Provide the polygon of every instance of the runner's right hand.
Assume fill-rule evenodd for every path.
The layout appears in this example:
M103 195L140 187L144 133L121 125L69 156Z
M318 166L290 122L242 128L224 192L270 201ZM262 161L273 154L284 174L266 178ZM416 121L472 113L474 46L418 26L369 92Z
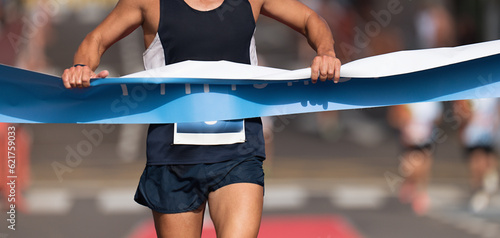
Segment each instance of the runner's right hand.
M77 65L69 68L65 70L62 76L63 83L65 87L69 89L72 88L79 88L90 87L90 79L101 78L106 78L110 73L106 70L105 70L97 74L91 70L88 66Z

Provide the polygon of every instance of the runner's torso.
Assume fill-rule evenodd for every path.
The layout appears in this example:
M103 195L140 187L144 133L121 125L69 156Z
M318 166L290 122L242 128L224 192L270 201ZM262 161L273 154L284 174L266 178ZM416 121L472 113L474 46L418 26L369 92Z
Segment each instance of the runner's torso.
M158 30L159 23L160 19L160 0L140 0L143 2L142 9L144 21L142 24L142 28L144 35L144 39L145 47L149 48L155 37ZM196 9L200 11L207 11L215 9L221 5L225 0L218 0L212 1L208 4L204 4L199 0L185 0L186 4L192 7L190 8ZM248 0L252 8L253 15L256 23L261 12L261 7L263 3L263 0ZM243 1L241 0L229 0L229 6L237 5ZM226 9L230 11L230 7Z
M247 64L257 64L257 60L253 36L255 29L255 20L251 3L247 0L225 0L214 9L206 11L200 11L195 9L183 0L159 0L159 23L155 36L144 54L144 64L146 69L155 68L188 60L213 61L224 60ZM148 165L175 164L213 163L245 157L260 156L265 157L261 118L254 118L237 121L228 121L150 125L147 142ZM186 85L190 90L197 85ZM196 113L187 111L184 113Z

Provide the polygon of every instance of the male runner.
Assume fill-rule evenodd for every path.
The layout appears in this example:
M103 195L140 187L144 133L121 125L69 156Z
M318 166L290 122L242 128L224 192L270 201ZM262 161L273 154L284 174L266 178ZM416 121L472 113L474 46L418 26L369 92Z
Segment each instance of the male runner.
M214 223L218 237L257 237L262 213L263 201L263 179L262 162L265 157L261 122L260 117L238 121L227 121L212 123L150 125L147 142L147 163L134 200L152 209L158 237L201 237L205 204L208 202L211 217ZM313 11L296 0L120 0L114 9L104 21L84 39L74 57L74 66L65 70L62 78L66 88L88 87L92 78L108 77L108 71L94 73L104 52L113 44L140 27L143 31L146 50L144 57L145 68L149 69L186 60L225 60L248 64L256 64L255 45L253 37L258 16L262 14L280 21L306 36L311 46L317 53L311 64L311 77L313 82L331 80L338 82L341 62L336 58L333 46L334 42L331 32L324 20ZM196 130L203 131L203 127L216 126L220 123L233 130L239 130L244 136L235 138L219 137L213 138L209 135L201 135L193 140L182 138L182 132Z

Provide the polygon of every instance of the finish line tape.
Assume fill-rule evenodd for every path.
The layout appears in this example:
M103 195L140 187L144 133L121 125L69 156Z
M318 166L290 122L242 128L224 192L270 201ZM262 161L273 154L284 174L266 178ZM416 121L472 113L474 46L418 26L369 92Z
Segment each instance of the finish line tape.
M483 43L459 47L397 52L363 59L343 65L341 71L343 83L319 82L313 85L310 81L310 69L286 70L232 63L224 61L211 62L188 61L118 78L96 79L91 84L91 88L65 90L60 77L0 65L0 122L13 123L90 123L137 124L215 121L338 110L369 108L422 102L459 100L500 97L500 40Z

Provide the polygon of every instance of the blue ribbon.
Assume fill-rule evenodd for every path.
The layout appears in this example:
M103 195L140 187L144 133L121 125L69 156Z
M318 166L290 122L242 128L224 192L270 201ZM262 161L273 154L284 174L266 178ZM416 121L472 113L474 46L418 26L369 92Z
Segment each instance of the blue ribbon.
M93 87L82 89L65 89L60 78L7 66L0 65L0 122L17 123L105 123L128 124L190 122L225 120L338 110L369 108L422 102L462 100L467 99L500 97L500 56L498 54L442 67L406 74L377 78L353 78L346 82L335 84L329 81L312 84L309 79L282 81L252 81L238 80L165 78L161 79L141 78L109 78L92 81ZM185 84L190 84L188 89Z

